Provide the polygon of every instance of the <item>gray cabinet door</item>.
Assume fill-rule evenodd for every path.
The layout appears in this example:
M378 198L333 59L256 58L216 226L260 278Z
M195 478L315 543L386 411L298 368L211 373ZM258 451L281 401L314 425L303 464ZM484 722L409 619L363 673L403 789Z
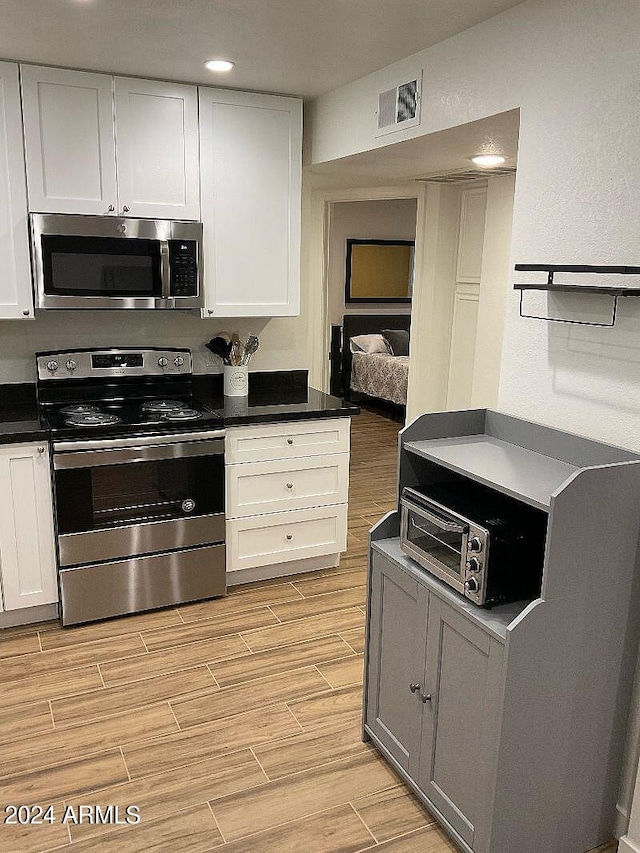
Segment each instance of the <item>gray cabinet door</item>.
M486 816L491 806L493 778L493 757L495 753L495 734L499 704L503 646L432 594L429 607L426 672L424 677L427 693L432 697L423 705L423 726L418 785L467 843L479 851L485 849L487 822Z
M369 639L366 722L381 743L405 771L415 778L418 770L421 729L423 677L425 665L427 622L429 593L397 566L374 552L369 617Z

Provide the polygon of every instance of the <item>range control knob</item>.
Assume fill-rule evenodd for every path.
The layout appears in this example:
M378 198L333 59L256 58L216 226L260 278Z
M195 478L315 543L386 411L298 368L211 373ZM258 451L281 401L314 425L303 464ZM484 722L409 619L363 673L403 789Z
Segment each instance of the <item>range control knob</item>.
M174 358L174 362L173 362L176 367L182 367L184 364L184 359L182 356L178 356Z
M468 545L468 550L472 552L480 552L482 549L482 543L478 536L474 536L469 540Z
M66 365L67 370L72 371L76 369L77 365L76 361L72 359L68 359L70 360L67 360Z
M473 593L477 593L479 589L479 583L477 579L472 577L465 581L464 586L466 591Z
M162 368L166 367L168 364L168 360L165 356L161 356L158 360L158 366Z
M48 371L53 372L57 371L59 364L56 360L51 360L47 362L46 366Z
M466 565L467 569L472 572L479 572L481 569L481 564L479 559L475 557L471 557L468 561Z

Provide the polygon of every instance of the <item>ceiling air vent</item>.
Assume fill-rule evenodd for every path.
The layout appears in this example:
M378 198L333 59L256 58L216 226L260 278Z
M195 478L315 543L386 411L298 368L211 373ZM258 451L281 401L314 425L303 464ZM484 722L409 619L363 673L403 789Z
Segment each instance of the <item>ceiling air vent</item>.
M479 169L465 169L451 170L441 173L435 173L418 177L414 179L423 182L430 182L452 184L468 182L473 180L486 179L492 177L509 175L516 172L516 166L503 166L503 167Z
M382 135L406 128L416 126L420 123L420 91L421 75L413 79L378 94L377 127L376 137Z

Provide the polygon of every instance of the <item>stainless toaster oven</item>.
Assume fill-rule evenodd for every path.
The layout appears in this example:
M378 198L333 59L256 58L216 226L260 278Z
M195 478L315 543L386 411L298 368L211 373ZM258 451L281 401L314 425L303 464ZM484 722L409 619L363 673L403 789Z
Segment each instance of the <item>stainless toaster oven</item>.
M534 598L540 595L547 518L544 512L471 481L460 481L446 484L431 484L420 491L405 486L401 498L401 549L422 567L480 606L489 607L507 602Z

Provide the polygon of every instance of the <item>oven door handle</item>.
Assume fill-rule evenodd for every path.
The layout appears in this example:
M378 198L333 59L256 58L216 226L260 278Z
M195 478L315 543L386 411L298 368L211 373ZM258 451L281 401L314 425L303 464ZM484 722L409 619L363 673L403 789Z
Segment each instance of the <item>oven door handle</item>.
M435 526L444 531L461 534L467 533L469 529L468 524L447 520L421 507L419 509L405 504L407 508L434 524ZM411 517L412 524L418 529L425 533L429 533L418 526Z
M217 455L224 455L224 439L215 439L208 441L200 441L189 443L179 443L167 445L156 445L121 448L89 450L61 453L54 453L53 466L55 470L88 468L122 464Z

